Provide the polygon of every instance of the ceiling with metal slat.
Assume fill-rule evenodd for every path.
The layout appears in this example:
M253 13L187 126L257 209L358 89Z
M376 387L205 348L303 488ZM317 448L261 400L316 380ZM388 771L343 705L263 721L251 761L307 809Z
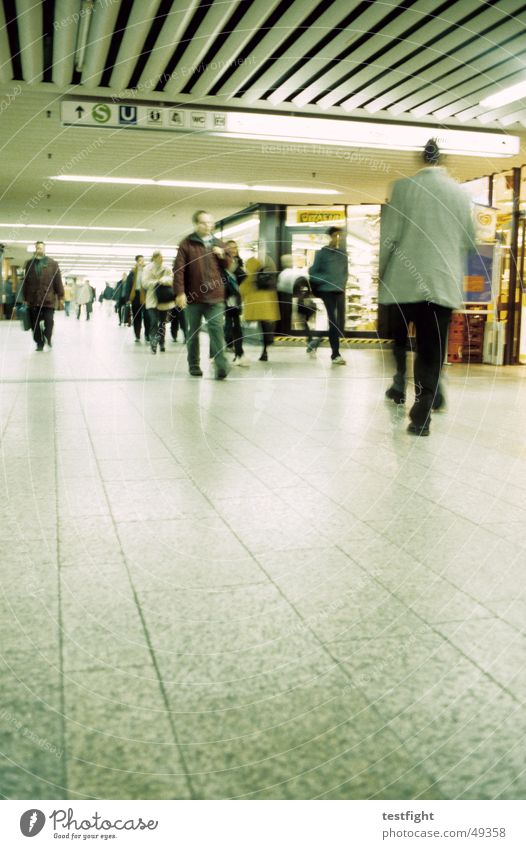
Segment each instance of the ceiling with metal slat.
M149 132L63 126L60 119L60 103L66 96L87 100L239 111L266 114L381 122L500 132L520 136L522 152L511 160L451 156L449 167L463 181L526 162L526 98L493 108L482 105L483 99L526 79L526 0L194 0L0 0L0 166L2 221L15 220L40 185L49 185L33 216L44 222L71 220L74 225L115 222L147 229L152 240L164 244L188 228L188 216L197 202L211 206L218 217L259 201L278 203L382 202L392 179L415 170L415 155L395 150L345 152L326 145L322 136L317 147L299 144L268 152L258 140L179 136ZM214 189L96 186L46 182L69 167L71 173L154 179L176 179L334 188L340 195L333 199L312 195L259 194L252 188L227 192Z
M0 5L2 77L33 84L45 81L45 37L52 42L50 80L57 87L100 96L103 90L110 96L141 93L157 99L205 102L213 96L215 105L249 106L260 109L282 107L355 117L398 118L446 118L451 125L511 126L501 120L517 113L516 124L526 126L515 105L488 117L488 109L479 108L480 99L526 74L526 2L519 0L393 0L375 3L370 0L277 0L74 0L37 3L32 0L4 0ZM81 27L86 26L86 47L81 69L75 69L75 48Z

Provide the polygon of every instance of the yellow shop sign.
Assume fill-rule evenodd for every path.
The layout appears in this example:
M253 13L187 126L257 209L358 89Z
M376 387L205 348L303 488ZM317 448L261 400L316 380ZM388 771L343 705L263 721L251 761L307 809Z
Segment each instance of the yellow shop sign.
M311 224L337 222L345 222L345 210L317 209L309 209L300 209L296 210L296 220L298 224Z

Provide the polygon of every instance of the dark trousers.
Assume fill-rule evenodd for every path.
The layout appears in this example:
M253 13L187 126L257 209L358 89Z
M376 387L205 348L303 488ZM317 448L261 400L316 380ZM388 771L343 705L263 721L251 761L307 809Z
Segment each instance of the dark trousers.
M51 341L54 323L54 309L51 307L29 307L30 322L34 340L38 347L43 347L45 339L49 344ZM41 321L44 326L44 334L42 334Z
M148 340L149 334L149 318L148 311L141 302L140 294L136 294L132 303L132 320L135 337L140 340L141 332L141 327L144 322L144 331L145 339Z
M149 329L150 345L155 349L158 343L162 349L165 345L166 322L168 315L168 310L160 310L156 308L151 309L148 309Z
M187 341L187 358L189 367L199 366L200 356L200 350L199 335L203 317L207 323L210 343L210 353L214 361L216 371L226 369L228 364L224 352L225 346L224 342L223 317L224 307L222 303L193 303L187 305L185 309L188 330Z
M312 316L312 314L308 314L302 310L301 306L298 306L298 320L301 324L301 330L305 333L307 340L307 349L312 351L315 346L313 344L313 333L309 324L309 320Z
M241 310L237 307L228 307L225 309L224 330L224 334L227 347L233 344L235 355L240 357L243 356L243 335L240 320L240 316Z
M292 303L292 295L284 292L277 292L278 301L280 313L280 321L278 327L279 332L285 335L291 333Z
M181 329L184 335L185 341L187 336L187 325L184 310L176 307L170 311L170 316L171 334L174 341L176 341L179 328Z
M275 322L264 321L260 321L260 325L263 344L263 350L265 351L268 346L273 344L274 340L274 334Z
M345 296L344 292L321 292L317 295L323 302L327 313L329 326L328 331L329 341L331 348L331 355L333 359L339 356L339 340L344 336L345 318ZM312 347L317 348L322 340L321 336L316 344Z
M452 309L425 301L424 302L399 304L400 318L399 330L400 334L395 340L394 352L398 370L403 367L405 372L405 342L402 359L401 340L402 324L406 327L411 320L415 326L417 350L414 363L415 402L409 413L411 420L418 425L423 425L429 417L434 402L437 396L440 375L447 347L447 338Z

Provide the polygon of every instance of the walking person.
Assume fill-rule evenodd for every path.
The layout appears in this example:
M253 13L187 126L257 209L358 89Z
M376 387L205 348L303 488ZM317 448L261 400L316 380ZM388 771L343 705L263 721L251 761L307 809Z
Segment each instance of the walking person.
M263 348L259 360L264 362L268 361L268 347L274 343L274 328L280 317L276 289L276 265L270 256L259 258L253 257L247 260L246 267L247 276L240 288L243 304L243 318L247 321L259 321Z
M221 380L227 378L228 366L224 351L223 315L225 294L222 272L231 263L231 257L224 243L213 236L214 220L210 214L204 210L197 210L192 217L194 231L180 242L178 252L174 262L174 286L177 306L184 305L186 297L187 341L187 356L190 376L201 377L199 336L202 318L206 319L210 341L210 352L214 363L216 379Z
M301 324L301 328L305 334L307 339L307 353L311 354L311 350L314 339L313 333L309 323L315 316L317 311L317 307L312 297L312 293L310 289L308 278L304 277L298 277L295 283L293 293L297 300L297 311L298 319Z
M103 307L107 316L110 317L114 310L113 307L114 290L107 281L105 287L99 297L99 301Z
M88 281L81 279L81 281L75 281L75 290L74 295L76 307L76 314L77 320L80 320L82 308L84 305L86 313L86 320L89 320L90 316L89 304L90 304L92 297L92 291Z
M135 264L133 269L129 273L127 279L127 289L129 293L129 300L131 304L131 318L133 326L136 344L141 342L141 329L144 325L144 336L145 342L149 342L149 315L145 303L146 292L143 286L143 281L145 261L143 255L137 255L135 258Z
M228 277L234 277L232 285L226 285L226 302L224 326L224 335L227 348L235 352L234 364L239 365L243 356L242 341L242 334L240 322L241 308L241 297L239 293L239 288L246 276L243 260L239 254L238 246L235 240L228 240L225 245L232 258L228 271ZM238 339L237 352L234 339ZM248 361L244 361L242 365L248 365Z
M66 281L63 286L64 290L64 308L65 316L69 318L72 296L72 288L70 284Z
M312 292L323 301L327 314L329 327L328 331L329 341L331 348L331 362L334 366L347 364L340 353L340 339L344 337L345 319L345 290L348 274L348 258L347 253L341 246L342 234L340 229L336 227L330 227L327 232L329 236L329 243L316 252L314 263L309 269L309 278ZM321 336L307 348L314 356L322 340Z
M175 299L173 285L173 274L169 265L164 263L163 257L160 251L155 251L152 256L152 261L144 269L142 283L145 293L145 306L148 311L151 352L156 355L158 345L161 352L165 352L165 339L166 321L170 312L175 306Z
M292 305L294 285L301 273L300 269L294 268L292 254L281 255L281 264L282 270L279 274L277 280L277 285L278 301L280 314L279 333L286 335L291 332Z
M186 343L187 337L187 326L184 308L181 308L176 306L171 310L169 319L172 339L174 343L177 342L177 338L179 329L180 328L183 334L185 344Z
M52 337L54 322L54 311L57 300L64 298L64 292L59 265L56 261L46 255L44 242L36 241L34 257L26 262L22 287L22 296L29 309L30 322L37 351L44 351L44 341L52 348ZM43 322L43 333L41 326Z
M396 304L404 325L412 321L415 327L417 348L414 365L415 401L409 413L410 421L407 432L426 437L429 433L432 406L437 403L439 380L447 342L447 336L452 310L461 307L463 302L463 283L467 251L474 245L475 235L469 200L462 190L440 165L440 152L436 140L432 139L425 146L422 156L424 167L413 176L394 182L390 200L382 214L380 245L380 274L379 303ZM399 346L395 350L396 369L403 375L398 388L406 395Z

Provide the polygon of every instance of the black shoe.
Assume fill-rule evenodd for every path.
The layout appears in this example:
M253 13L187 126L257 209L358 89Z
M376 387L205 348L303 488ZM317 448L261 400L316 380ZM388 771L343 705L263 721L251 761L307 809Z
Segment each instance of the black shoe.
M160 345L160 352L165 352L165 347L164 345Z
M44 350L44 346L42 345L37 345L36 350L36 351L41 352Z
M259 358L259 361L267 362L268 360L268 356L266 351L264 351Z
M227 376L227 371L225 368L221 368L217 370L216 375L216 379L219 380L224 380Z
M46 339L46 342L49 348L52 349L52 345L51 340Z
M189 368L189 372L191 376L203 377L203 373L199 366L190 366Z
M405 397L405 393L398 390L393 386L388 388L385 394L386 398L393 401L396 404L404 404L406 399Z
M156 352L157 348L155 344L152 343L150 346L151 348L152 354L156 354Z
M407 428L407 432L414 435L421 436L428 436L430 432L429 421L426 421L422 426L414 422L410 422Z
M439 393L437 393L433 402L432 407L432 411L443 411L445 408L445 399L443 395Z

